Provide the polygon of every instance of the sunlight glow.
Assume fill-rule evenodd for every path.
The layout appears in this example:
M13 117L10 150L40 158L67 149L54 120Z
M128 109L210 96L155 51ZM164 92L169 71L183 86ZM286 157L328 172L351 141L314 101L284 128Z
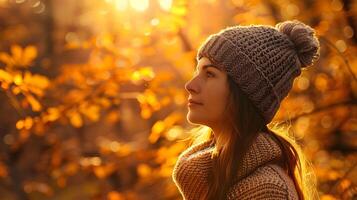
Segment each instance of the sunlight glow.
M162 9L166 11L169 11L171 8L172 4L172 0L159 0L159 4Z
M26 1L24 0L16 0L15 2L19 4L24 3Z
M115 3L115 6L117 10L122 11L126 10L128 6L128 0L117 0L113 3Z
M160 20L156 18L155 18L150 21L150 22L152 26L157 26L160 22Z
M130 4L130 6L134 9L138 11L145 11L149 6L149 0L129 0Z
M41 3L41 1L39 1L35 2L32 6L33 8L38 7Z

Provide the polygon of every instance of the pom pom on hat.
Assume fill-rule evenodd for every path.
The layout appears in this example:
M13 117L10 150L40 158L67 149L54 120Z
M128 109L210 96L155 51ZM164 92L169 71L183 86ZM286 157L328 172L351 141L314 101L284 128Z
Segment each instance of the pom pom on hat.
M286 34L289 38L294 44L296 49L300 64L301 67L306 67L312 65L314 61L318 59L320 55L319 49L319 43L314 31L311 27L297 20L293 20L291 21L286 21L276 24L276 28L282 33Z

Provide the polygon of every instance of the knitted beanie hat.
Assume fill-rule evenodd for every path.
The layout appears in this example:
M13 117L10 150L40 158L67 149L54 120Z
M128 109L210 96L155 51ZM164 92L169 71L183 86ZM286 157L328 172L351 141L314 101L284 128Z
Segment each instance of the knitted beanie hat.
M253 25L243 26L239 25L228 27L215 34L210 35L199 48L197 55L197 60L204 56L208 58L217 67L226 71L229 76L231 76L238 86L248 97L260 112L267 124L271 121L280 106L280 102L287 96L293 84L294 78L301 74L301 69L311 65L320 57L320 45L313 29L309 26L297 20L286 21L276 24L275 27L267 25Z

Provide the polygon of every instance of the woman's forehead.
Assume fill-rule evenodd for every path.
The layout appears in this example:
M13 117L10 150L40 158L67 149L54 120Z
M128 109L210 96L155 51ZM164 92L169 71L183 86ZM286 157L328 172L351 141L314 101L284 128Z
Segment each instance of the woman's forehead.
M202 56L204 57L200 57L202 58L197 62L200 64L205 64L203 65L208 64L212 64L212 63L209 58Z
M204 57L202 57L199 61L196 67L196 69L197 71L202 70L204 70L209 67L213 67L219 70L219 68L211 62L208 58Z

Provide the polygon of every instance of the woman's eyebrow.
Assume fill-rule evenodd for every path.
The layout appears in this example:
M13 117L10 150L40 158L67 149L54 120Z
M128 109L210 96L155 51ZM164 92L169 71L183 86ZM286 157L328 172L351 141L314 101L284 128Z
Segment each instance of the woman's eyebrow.
M202 66L202 70L206 69L208 67L215 67L215 68L217 67L213 64L207 64ZM199 67L198 68L197 66L196 71L199 71Z

